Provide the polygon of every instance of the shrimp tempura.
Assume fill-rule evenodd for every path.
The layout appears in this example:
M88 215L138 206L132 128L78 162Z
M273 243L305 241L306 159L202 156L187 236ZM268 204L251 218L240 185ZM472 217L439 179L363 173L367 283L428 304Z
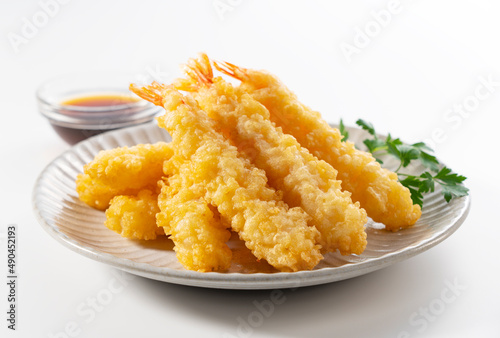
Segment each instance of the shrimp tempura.
M224 271L230 268L232 253L226 243L231 236L230 231L221 223L217 210L212 210L204 198L204 190L202 185L196 183L192 180L190 162L176 155L164 163L164 172L167 177L166 183L162 182L162 188L158 201L161 212L157 216L157 224L164 227L165 233L169 234L175 245L174 249L178 259L185 268L201 272Z
M396 231L414 224L422 214L419 206L413 204L409 190L398 182L397 174L381 167L371 154L356 149L351 142L342 142L342 137L338 129L332 128L324 121L319 113L312 110L300 102L294 93L289 90L278 78L266 72L241 68L226 62L215 63L216 68L224 73L242 81L240 87L267 108L271 115L271 120L286 133L295 137L299 143L317 157L331 164L338 172L338 179L342 181L342 188L352 193L352 199L359 202L373 220L383 223L388 230Z
M278 192L268 187L265 172L256 168L248 161L239 156L236 147L230 145L223 135L215 130L215 122L209 118L192 97L184 96L174 89L157 84L144 88L130 87L136 94L159 105L163 105L168 113L158 119L159 125L169 131L173 139L173 144L176 154L187 160L186 165L190 168L189 173L196 185L201 185L205 191L205 200L216 207L221 215L239 235L246 245L258 259L264 259L281 271L295 271L313 268L322 258L320 246L316 244L319 234L316 228L307 225L308 215L300 208L289 208L281 199Z
M188 63L187 74L191 79L193 85L186 87L190 79L184 79L178 82L183 89L198 88L194 95L201 108L216 121L242 153L246 154L258 168L265 170L271 186L283 192L283 199L290 206L301 206L311 217L310 224L315 226L321 234L320 244L325 252L338 250L345 255L353 253L361 254L366 246L366 234L363 226L367 220L365 211L359 208L359 203L353 204L350 198L350 193L341 191L341 183L336 180L336 171L331 165L314 157L291 136L274 127L269 118L269 113L266 108L241 89L235 88L220 77L213 79L209 59L203 54L198 60L193 59Z
M106 211L106 218L105 225L110 229L120 234L124 237L131 239L152 240L156 239L158 235L164 235L163 229L156 226L156 214L160 211L157 202L157 195L146 189L139 192L136 196L116 196L111 200L109 208Z
M133 147L124 147L100 151L92 161L84 166L84 170L83 174L78 174L76 182L76 189L81 200L90 206L100 210L105 210L109 205L112 198L119 195L134 195L143 189L148 189L156 192L157 182L163 175L163 162L174 154L170 145L164 142L159 142L155 144L138 145Z

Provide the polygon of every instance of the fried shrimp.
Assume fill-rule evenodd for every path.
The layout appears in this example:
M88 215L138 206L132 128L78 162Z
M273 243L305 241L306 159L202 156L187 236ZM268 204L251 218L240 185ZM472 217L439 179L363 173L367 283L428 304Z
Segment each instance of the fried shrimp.
M239 235L246 245L258 259L264 259L280 271L295 271L313 268L323 258L320 252L320 246L315 242L320 236L316 228L307 225L308 215L300 208L290 208L281 199L279 193L267 186L267 179L264 171L256 168L247 160L238 155L238 150L216 130L215 121L211 120L192 97L183 95L173 88L154 83L149 87L139 88L132 85L130 89L140 96L159 105L163 105L167 112L164 116L158 118L159 125L168 130L172 137L176 155L185 159L185 168L195 185L200 185L205 192L205 200L216 207L220 214Z
M158 219L158 224L168 224L165 228L169 230L170 236L175 245L174 250L179 261L186 269L202 272L218 271L217 272L225 271L230 267L232 254L226 243L230 237L230 231L221 226L221 223L214 214L214 212L204 199L191 199L180 202L182 192L171 198L170 192L167 191L169 186L165 185L163 191L159 197L159 202L161 206L161 212Z
M157 216L157 224L163 228L173 241L177 258L186 269L202 272L216 271L220 272L227 270L231 264L232 253L226 243L229 239L231 234L220 220L218 212L205 201L203 185L193 182L189 160L175 154L171 159L164 163L164 173L168 178L165 182L161 182L161 192L157 200L161 211Z
M140 191L136 196L116 196L111 200L110 205L105 214L106 218L105 224L109 229L114 231L129 239L152 240L156 239L158 235L164 234L163 229L156 226L156 214L160 211L157 202L157 194L145 189Z
M98 153L93 161L85 165L83 174L78 174L76 182L76 189L81 200L90 206L100 210L105 210L113 197L121 195L134 195L143 189L148 189L155 192L157 187L157 181L163 176L163 162L167 159L172 156L173 152L171 146L163 141L155 144L138 145L133 147L125 147L108 150L104 150Z
M265 170L271 186L283 192L283 199L289 206L302 208L311 216L310 225L315 225L321 234L320 244L325 252L338 250L345 255L353 253L361 254L366 246L366 234L363 226L367 220L365 211L359 208L359 203L353 204L350 198L350 193L341 191L341 184L336 178L336 171L331 165L314 157L291 136L276 128L269 119L269 113L266 108L241 89L235 88L221 78L213 78L209 59L204 54L198 59L193 59L188 63L187 74L189 78L176 82L181 89L195 90L194 95L201 108L212 118L217 121L220 127L229 137L242 153L246 154L258 168Z
M240 88L248 93L267 108L271 115L271 120L286 133L294 136L301 145L306 148L314 155L332 165L338 172L338 179L342 181L342 188L352 193L352 199L359 202L373 220L383 223L388 230L396 231L414 224L421 217L421 210L419 206L413 204L409 190L398 182L397 174L381 167L371 154L356 149L351 142L342 142L342 137L338 129L332 128L324 121L319 113L302 104L292 92L276 77L266 72L241 68L226 62L215 63L215 67L224 73L234 78L241 80Z

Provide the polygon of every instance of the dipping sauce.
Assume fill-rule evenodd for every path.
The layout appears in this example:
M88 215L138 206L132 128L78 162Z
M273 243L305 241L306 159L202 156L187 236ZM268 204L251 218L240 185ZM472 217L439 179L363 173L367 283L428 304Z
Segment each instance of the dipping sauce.
M134 126L153 121L155 116L159 114L163 109L141 99L129 91L129 85L134 79L135 74L118 72L88 72L62 76L55 78L44 83L39 87L36 93L40 113L47 118L52 127L63 140L70 144L74 144L87 138L107 131Z
M84 96L71 99L62 102L61 105L77 106L86 107L99 107L114 106L134 104L140 99L132 97L119 94L111 94L109 95L98 95Z
M81 129L66 127L58 126L60 125L51 124L53 128L60 137L69 144L73 145L88 138L102 133L111 129L94 130L90 129Z
M59 112L63 115L70 117L80 116L81 119L86 114L90 114L88 122L93 122L96 124L90 128L82 128L81 126L71 127L57 125L53 125L54 130L60 135L63 140L70 144L75 144L89 137L97 135L101 133L115 129L112 125L112 116L107 115L98 120L95 119L99 115L117 112L116 119L120 121L120 116L135 111L131 108L135 104L140 103L140 99L136 98L120 93L111 93L107 94L91 94L79 96L65 100L60 103L61 108Z

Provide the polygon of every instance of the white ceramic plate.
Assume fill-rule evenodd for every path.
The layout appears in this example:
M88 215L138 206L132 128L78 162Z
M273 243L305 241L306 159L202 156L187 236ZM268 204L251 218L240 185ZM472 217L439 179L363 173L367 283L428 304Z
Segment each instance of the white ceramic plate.
M203 287L233 289L267 289L296 287L320 284L343 280L368 273L414 256L436 245L452 234L463 222L467 216L470 204L470 196L453 200L448 205L441 196L439 190L425 196L422 218L411 228L394 233L383 230L370 220L367 225L368 244L363 254L359 256L342 256L336 253L327 254L324 259L314 270L291 273L257 273L237 263L233 263L228 273L201 273L185 270L176 258L171 241L165 238L150 242L129 240L109 230L103 225L105 218L103 212L90 208L79 200L75 188L76 175L82 171L83 165L91 161L100 150L123 146L131 146L141 143L152 143L171 140L167 132L157 127L155 123L110 132L93 137L76 145L49 164L40 175L35 186L33 196L34 210L43 228L53 237L68 248L88 257L134 274L166 282ZM366 136L365 131L349 127L349 139L358 146ZM239 240L232 238L229 245L235 247L240 246ZM390 168L391 163L389 158L386 162Z

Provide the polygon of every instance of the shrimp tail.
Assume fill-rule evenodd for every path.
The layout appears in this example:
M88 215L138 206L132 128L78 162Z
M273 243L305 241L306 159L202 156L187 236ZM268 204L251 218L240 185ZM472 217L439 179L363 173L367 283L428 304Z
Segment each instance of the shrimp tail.
M165 96L165 92L168 90L168 86L164 84L160 84L157 82L153 82L152 84L147 86L141 87L135 84L130 84L129 89L137 95L146 100L158 106L163 106Z
M179 79L174 82L174 87L179 90L182 90L192 92L197 91L200 87L205 86L210 86L213 82L213 72L209 57L204 53L200 53L198 58L193 58L189 60L187 64L181 68L188 77Z
M244 68L240 67L237 66L228 62L222 61L212 61L213 64L216 69L221 72L229 76L237 79L241 81L244 81L249 79L248 72L248 70Z

